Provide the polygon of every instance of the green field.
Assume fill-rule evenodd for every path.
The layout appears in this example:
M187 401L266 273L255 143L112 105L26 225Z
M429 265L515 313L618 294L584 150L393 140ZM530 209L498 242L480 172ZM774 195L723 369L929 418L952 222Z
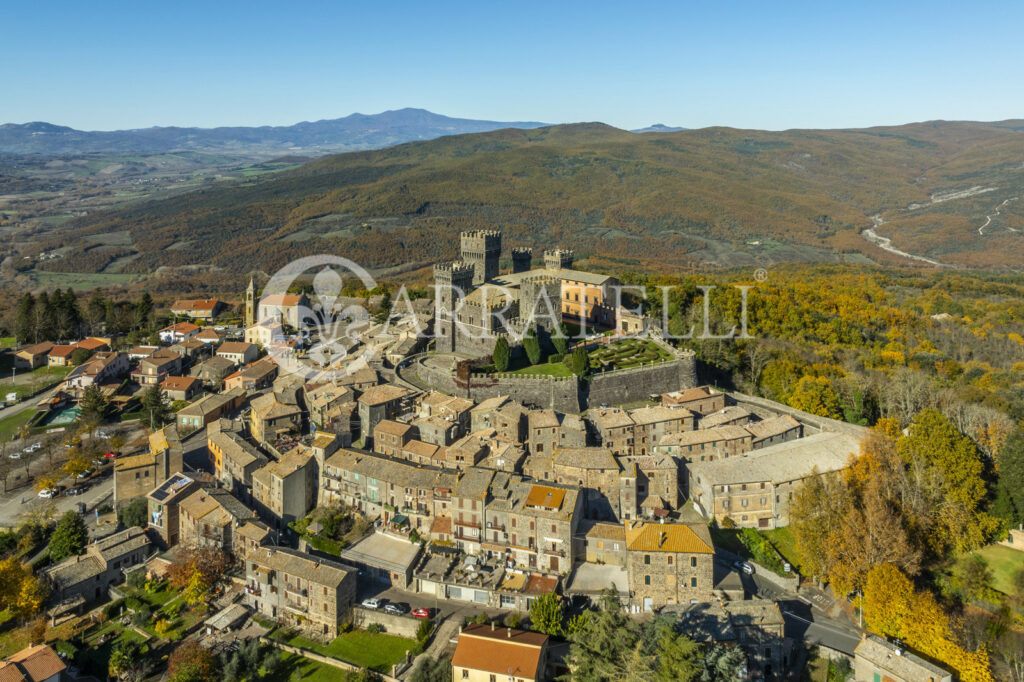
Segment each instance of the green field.
M403 659L406 651L414 649L416 642L410 639L382 633L376 634L361 630L353 630L340 636L326 645L309 639L302 636L280 631L274 633L273 638L284 643L345 661L352 664L382 672L390 672L391 666Z
M543 363L536 365L523 367L515 370L511 370L510 373L521 375L543 376L566 377L572 376L572 371L562 362L554 363Z
M793 566L799 569L801 564L798 553L795 547L795 539L792 532L789 527L783 527L770 530L761 531L761 534L769 540L775 548L783 557L787 561Z
M349 673L339 668L314 661L303 656L281 651L280 656L280 663L273 673L262 678L266 682L336 682L348 679Z
M993 575L992 587L997 590L1006 594L1013 593L1012 582L1013 575L1024 568L1024 553L1006 546L995 544L981 548L971 554L985 558ZM959 561L965 561L965 557Z

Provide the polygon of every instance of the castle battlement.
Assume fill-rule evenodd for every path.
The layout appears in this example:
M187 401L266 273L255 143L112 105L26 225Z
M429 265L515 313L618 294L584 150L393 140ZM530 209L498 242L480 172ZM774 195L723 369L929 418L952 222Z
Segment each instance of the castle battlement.
M482 238L487 239L492 238L496 238L500 239L502 233L497 230L470 230L461 232L461 238Z
M474 265L462 261L452 261L454 262L439 263L434 265L434 270L435 276L440 275L455 275L468 273L471 275L474 271Z

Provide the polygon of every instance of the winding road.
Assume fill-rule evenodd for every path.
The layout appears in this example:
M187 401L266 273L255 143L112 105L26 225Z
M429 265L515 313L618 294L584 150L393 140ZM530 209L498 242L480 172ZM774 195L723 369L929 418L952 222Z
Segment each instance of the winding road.
M979 235L984 235L984 231L991 223L993 218L1001 214L1001 209L1011 202L1020 199L1016 196L1007 199L998 205L993 214L988 215L985 222L978 230ZM1017 229L1007 226L1004 227L1011 232L1020 232Z
M886 251L915 261L922 262L941 267L950 267L938 261L926 257L913 254L897 249L891 245L892 239L882 236L877 233L875 229L886 223L879 215L870 216L873 224L871 228L864 229L861 233L863 237L873 244Z

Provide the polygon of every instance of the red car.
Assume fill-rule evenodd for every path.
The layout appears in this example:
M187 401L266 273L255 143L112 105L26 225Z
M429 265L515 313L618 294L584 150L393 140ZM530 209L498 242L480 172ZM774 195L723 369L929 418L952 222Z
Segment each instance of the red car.
M111 459L116 458L117 454L113 451L106 451L103 456L106 458L110 458Z
M411 612L411 615L416 618L426 619L431 618L430 609L422 608L417 608Z

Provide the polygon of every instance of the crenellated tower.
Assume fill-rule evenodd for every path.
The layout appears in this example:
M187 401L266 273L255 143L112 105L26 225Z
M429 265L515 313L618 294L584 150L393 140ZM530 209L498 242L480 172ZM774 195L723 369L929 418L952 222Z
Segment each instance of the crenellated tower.
M562 249L544 250L544 267L549 270L572 269L574 262L574 251L571 249Z
M455 321L454 316L460 300L473 290L475 270L474 266L465 262L458 261L434 265L435 299L435 323L436 351L441 352L453 352L455 348Z
M512 267L512 273L518 273L525 272L530 270L532 266L532 248L526 247L514 247L511 249Z
M501 232L493 230L462 231L460 249L461 257L464 262L472 265L474 269L473 284L477 286L495 278L499 275L499 263L501 252Z

